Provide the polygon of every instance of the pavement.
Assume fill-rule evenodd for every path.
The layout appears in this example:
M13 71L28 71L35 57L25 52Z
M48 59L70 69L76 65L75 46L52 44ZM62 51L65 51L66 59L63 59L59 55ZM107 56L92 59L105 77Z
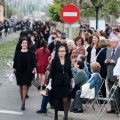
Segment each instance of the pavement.
M26 101L26 109L25 111L21 111L21 101L19 93L19 87L10 82L7 76L8 73L9 75L11 71L10 69L8 70L2 70L0 73L0 80L2 83L0 86L0 120L53 120L53 118L48 116L47 114L36 114L36 111L40 109L40 108L42 97L34 85L31 86L29 90L29 97Z
M15 32L11 32L13 33L9 34L5 37L3 33L2 35L2 39L0 39L0 44L2 44L2 43L14 40L15 38L19 38L19 35L21 31L17 31Z
M12 82L11 84L7 76L7 74L11 74L11 69L3 69L5 70L0 70L0 107L0 120L37 120L53 120L54 115L54 111L52 108L51 110L48 104L48 109L47 114L36 114L36 111L40 109L41 102L42 98L36 88L37 84L32 85L29 90L29 93L28 93L30 97L27 99L26 104L26 109L24 112L20 110L21 104L21 102L19 92L19 88L18 86L14 86ZM100 119L96 116L99 109L95 104L95 112L92 108L91 110L88 114L87 111L87 107L85 110L86 110L84 113L75 113L69 112L68 114L69 118L72 118L69 120L96 120ZM13 40L14 39L19 37L19 35L20 31L18 31L15 33L8 34L8 36L7 37L3 37L3 39L0 39L0 43L2 43ZM116 114L107 114L105 111L101 119L104 120L119 120L119 116L118 118ZM60 111L58 112L59 116L59 120L61 120L62 119L64 114L63 111Z

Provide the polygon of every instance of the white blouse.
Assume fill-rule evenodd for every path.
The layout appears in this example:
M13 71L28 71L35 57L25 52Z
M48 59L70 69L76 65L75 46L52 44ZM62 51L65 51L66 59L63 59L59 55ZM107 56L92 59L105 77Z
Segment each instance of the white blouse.
M93 63L91 62L96 62L96 49L94 48L93 47L91 51L91 55L90 62Z
M117 61L117 63L113 70L113 75L116 76L120 75L120 56Z

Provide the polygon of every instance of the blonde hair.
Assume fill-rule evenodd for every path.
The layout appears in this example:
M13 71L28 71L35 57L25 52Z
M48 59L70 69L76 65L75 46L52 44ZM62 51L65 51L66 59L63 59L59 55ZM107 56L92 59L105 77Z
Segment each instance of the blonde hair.
M100 39L100 48L104 48L107 47L107 40L106 39L102 39L101 41Z
M107 39L106 41L107 47L110 47L110 39Z
M98 62L94 62L90 64L91 70L94 74L95 73L100 72L101 68L100 64Z

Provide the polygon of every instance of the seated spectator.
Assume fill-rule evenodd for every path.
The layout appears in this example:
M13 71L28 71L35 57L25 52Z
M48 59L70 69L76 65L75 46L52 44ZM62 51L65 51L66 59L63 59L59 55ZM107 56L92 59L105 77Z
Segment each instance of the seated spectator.
M90 63L92 64L90 65L91 71L93 74L92 74L90 79L89 79L87 83L90 83L90 89L95 88L95 94L96 96L98 92L102 83L102 79L99 73L101 68L100 64L96 62L92 62L94 63ZM80 98L81 92L81 90L77 90L76 93L75 98L73 104L73 108L69 111L76 113L83 113L82 99Z
M70 97L74 98L75 96L76 91L80 89L80 87L88 81L88 78L84 70L83 71L84 65L84 63L82 62L76 62L74 66L77 72L74 78L75 84L75 88L73 89L72 96Z
M47 104L50 103L51 109L55 108L53 106L53 101L51 97L47 95L45 91L41 91L41 95L43 96L42 99L41 108L37 111L35 112L38 114L47 113Z
M78 55L77 61L82 61L84 64L84 68L83 69L86 73L89 79L91 75L91 74L88 70L88 68L86 62L86 56L84 55L80 55L82 54Z

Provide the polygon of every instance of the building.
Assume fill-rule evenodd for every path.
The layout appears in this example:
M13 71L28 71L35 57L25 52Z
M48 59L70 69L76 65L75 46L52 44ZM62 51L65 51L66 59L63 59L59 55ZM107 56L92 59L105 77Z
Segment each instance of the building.
M3 23L4 17L4 6L0 1L0 21L2 21Z

